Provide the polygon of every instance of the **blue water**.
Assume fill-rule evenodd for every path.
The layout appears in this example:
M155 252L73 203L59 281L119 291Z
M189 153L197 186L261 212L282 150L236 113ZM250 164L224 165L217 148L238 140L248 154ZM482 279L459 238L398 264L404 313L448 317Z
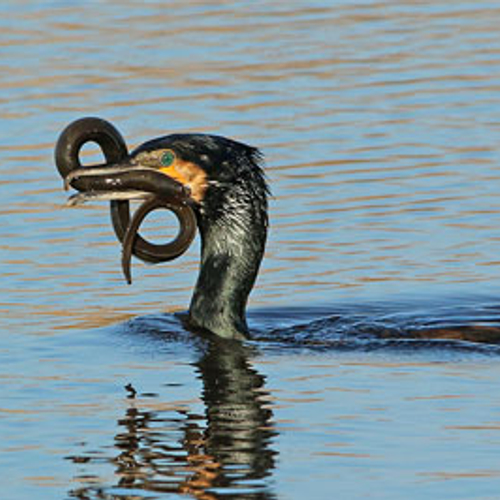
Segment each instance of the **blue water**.
M500 427L499 364L500 203L498 199L500 69L499 8L495 2L273 2L217 4L202 2L95 2L5 2L0 8L0 188L2 194L0 256L0 378L2 382L0 468L4 483L1 498L149 499L190 497L203 499L402 498L498 499L500 469L497 454ZM198 241L183 257L168 265L148 266L134 260L134 284L127 287L121 275L119 246L114 238L105 204L66 209L66 196L53 163L53 146L61 130L76 117L99 115L118 126L131 147L153 137L177 131L197 131L229 136L263 149L273 196L270 206L271 231L264 262L248 311L253 340L242 344L209 341L186 332L177 313L186 309L198 269ZM98 152L87 151L88 162L99 158Z

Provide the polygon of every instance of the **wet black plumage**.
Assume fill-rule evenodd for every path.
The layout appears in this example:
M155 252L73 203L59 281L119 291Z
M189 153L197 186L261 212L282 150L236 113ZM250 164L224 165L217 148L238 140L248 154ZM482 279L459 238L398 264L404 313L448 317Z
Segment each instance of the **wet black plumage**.
M240 337L248 334L245 312L248 297L256 278L264 252L268 227L267 202L269 191L262 168L262 156L258 149L223 137L203 134L175 134L144 143L131 154L132 158L145 151L172 149L181 160L194 163L206 172L208 184L204 198L195 208L201 239L201 258L199 275L189 309L189 321L193 326L203 328L224 337Z

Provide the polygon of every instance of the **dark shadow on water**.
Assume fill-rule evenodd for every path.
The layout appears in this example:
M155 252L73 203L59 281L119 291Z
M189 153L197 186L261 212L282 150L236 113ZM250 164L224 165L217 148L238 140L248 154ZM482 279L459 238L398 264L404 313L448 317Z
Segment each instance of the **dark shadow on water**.
M76 478L83 486L70 491L69 497L83 499L157 498L156 494L180 494L206 500L222 498L248 500L258 499L271 500L276 497L269 488L267 477L271 475L275 465L275 452L272 447L272 440L276 433L273 427L271 407L265 385L265 378L252 367L253 348L238 342L212 340L206 342L200 358L193 364L202 384L201 398L205 406L205 414L198 414L182 408L161 409L162 403L168 407L168 401L157 402L158 410L145 409L136 403L141 396L132 385L125 386L131 403L124 416L118 421L112 458L104 459L113 466L117 484L103 486L90 476L85 481L85 475ZM76 463L95 465L104 458L87 455L67 457Z

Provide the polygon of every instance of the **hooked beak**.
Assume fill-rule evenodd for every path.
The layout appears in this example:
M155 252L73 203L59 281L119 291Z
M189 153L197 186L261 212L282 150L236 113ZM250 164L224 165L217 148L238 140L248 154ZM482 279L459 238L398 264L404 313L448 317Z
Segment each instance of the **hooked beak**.
M79 193L70 197L68 201L68 205L77 205L92 200L128 200L147 199L152 196L168 201L180 203L189 201L190 189L166 174L156 169L137 164L131 158L126 158L118 163L87 167L83 167L72 170L64 179L65 190L71 187L79 191Z

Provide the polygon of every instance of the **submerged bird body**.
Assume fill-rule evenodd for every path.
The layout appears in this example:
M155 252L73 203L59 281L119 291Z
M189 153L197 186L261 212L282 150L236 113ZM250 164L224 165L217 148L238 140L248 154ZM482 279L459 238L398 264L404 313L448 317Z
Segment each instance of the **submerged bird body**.
M59 158L58 167L69 183L89 198L99 196L103 199L122 200L142 192L161 198L175 197L180 185L186 194L180 203L189 205L193 209L201 238L201 256L199 274L189 309L189 324L223 337L242 338L248 335L245 313L247 301L256 279L265 248L268 224L267 207L268 190L261 164L262 157L257 149L223 137L201 134L174 134L149 141L138 147L128 156L109 168L77 168L69 173L59 166L66 161ZM168 185L162 192L163 175L172 181L172 189ZM58 149L63 152L65 144L58 144L56 151L56 162L58 158Z

